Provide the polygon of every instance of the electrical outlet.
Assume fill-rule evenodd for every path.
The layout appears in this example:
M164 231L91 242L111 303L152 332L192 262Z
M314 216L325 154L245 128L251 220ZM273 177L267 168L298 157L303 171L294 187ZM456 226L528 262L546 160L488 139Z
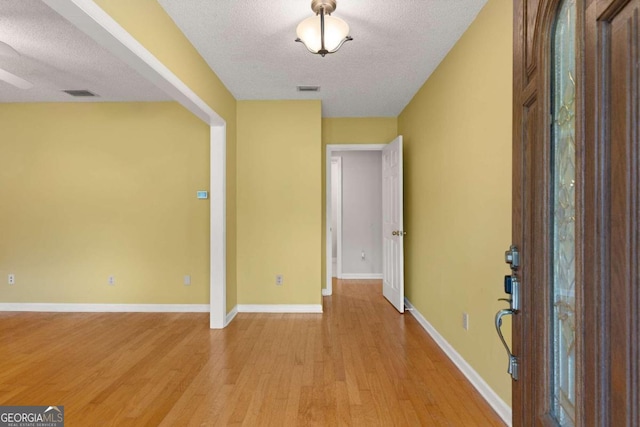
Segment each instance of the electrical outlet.
M463 311L462 318L462 325L464 330L468 330L469 328L469 317L468 313L464 313Z
M13 274L9 274L8 277L8 284L10 285L14 285L15 283L15 275Z
M191 285L191 277L190 275L186 275L184 276L184 280L183 282L185 286L187 286Z
M109 286L114 286L115 284L115 277L113 276L109 276L108 278L108 282Z
M282 286L283 284L283 275L281 274L277 274L276 277L276 285L278 286Z

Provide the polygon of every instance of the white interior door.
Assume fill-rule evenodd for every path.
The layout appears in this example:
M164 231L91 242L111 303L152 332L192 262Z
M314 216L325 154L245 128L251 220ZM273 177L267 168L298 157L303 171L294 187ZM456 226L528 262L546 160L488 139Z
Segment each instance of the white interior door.
M403 229L403 173L402 136L398 136L382 150L382 160L383 193L382 197L383 213L383 294L399 312L404 313L404 262L403 241L405 233Z

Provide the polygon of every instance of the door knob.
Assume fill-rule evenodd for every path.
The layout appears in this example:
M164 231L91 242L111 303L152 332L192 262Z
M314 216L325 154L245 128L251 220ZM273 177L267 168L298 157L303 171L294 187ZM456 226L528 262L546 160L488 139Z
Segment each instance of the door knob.
M399 235L398 231L393 231L392 234L394 236L398 236Z

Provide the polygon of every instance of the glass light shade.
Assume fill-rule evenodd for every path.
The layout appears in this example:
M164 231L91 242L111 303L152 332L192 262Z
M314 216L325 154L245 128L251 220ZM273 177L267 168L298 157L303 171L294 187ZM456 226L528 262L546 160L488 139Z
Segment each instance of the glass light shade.
M321 50L321 18L319 14L301 21L296 31L298 37L305 45L308 49L316 53ZM324 15L325 33L325 48L328 52L332 52L339 48L344 39L349 35L349 27L347 23L341 19L328 15Z

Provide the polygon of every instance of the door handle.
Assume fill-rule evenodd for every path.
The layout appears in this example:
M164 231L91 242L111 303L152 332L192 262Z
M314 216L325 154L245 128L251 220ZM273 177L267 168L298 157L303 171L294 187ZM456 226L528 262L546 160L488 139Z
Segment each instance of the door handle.
M407 232L405 231L393 231L392 234L394 236L403 236L407 235Z
M508 372L514 380L518 381L518 358L512 352L505 340L501 330L503 316L514 315L520 310L520 283L516 274L520 264L520 254L518 249L515 245L511 245L505 253L505 262L510 265L513 274L504 277L504 292L510 296L510 298L500 298L499 301L505 301L509 304L509 308L500 310L496 313L495 320L495 327L498 335L507 353L509 359Z
M495 319L495 325L497 333L508 355L509 361L508 369L507 371L511 376L514 380L518 381L518 359L511 351L505 340L501 330L503 316L512 315L516 314L512 308L499 310L496 314Z

